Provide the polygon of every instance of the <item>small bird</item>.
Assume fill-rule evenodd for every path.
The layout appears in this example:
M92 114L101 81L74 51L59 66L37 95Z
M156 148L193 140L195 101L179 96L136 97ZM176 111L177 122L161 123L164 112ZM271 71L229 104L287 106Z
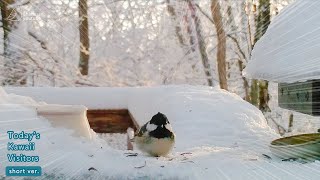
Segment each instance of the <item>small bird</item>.
M166 116L159 112L157 114L152 117L152 119L141 127L137 134L136 133L133 140L137 146L140 150L149 154L152 156L164 156L168 154L173 147L175 142L175 135L172 130L172 128Z

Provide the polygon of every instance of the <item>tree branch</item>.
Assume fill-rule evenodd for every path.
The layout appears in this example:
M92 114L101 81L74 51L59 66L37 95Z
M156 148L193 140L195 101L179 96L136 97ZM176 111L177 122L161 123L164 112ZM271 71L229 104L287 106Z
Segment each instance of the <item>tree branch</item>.
M28 31L28 35L29 35L35 39L37 41L38 41L43 49L47 50L47 46L45 41L42 40L32 32Z
M195 5L200 12L213 24L214 24L213 18L212 20L211 17L203 11L199 5L197 4L195 4Z
M237 39L234 37L228 34L227 37L228 37L236 44L237 48L241 55L243 60L247 59L246 58L246 57L240 46L240 45Z
M237 48L241 54L243 59L246 59L246 57L244 53L241 49L241 47L237 39L229 34L227 34L227 37L231 38L232 41L236 44ZM214 22L212 18L202 10L200 6L197 4L196 5L196 6L203 15L213 24L214 24Z

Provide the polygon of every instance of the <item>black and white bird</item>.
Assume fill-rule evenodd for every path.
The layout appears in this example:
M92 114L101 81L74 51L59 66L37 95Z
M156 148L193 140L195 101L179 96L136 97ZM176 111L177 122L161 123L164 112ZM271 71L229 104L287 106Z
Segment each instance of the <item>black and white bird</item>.
M140 150L149 154L153 156L164 156L168 154L171 150L173 147L175 143L175 134L174 134L171 126L166 116L160 112L153 116L151 120L142 126L139 131L135 135L133 139L139 150Z

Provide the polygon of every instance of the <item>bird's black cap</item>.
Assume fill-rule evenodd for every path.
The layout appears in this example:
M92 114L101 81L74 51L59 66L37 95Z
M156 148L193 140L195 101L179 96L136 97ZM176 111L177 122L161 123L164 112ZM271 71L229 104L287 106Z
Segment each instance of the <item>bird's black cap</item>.
M154 124L158 126L161 125L169 124L168 118L163 114L160 112L159 112L155 115L154 115L150 121L150 124Z

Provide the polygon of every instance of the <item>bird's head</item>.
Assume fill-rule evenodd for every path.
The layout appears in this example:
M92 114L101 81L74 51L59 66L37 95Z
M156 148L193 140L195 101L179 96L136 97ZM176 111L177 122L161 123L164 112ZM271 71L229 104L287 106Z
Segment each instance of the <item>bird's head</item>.
M154 115L147 125L147 130L150 131L148 132L153 131L157 129L165 129L171 132L172 132L172 128L169 121L168 122L168 118L163 114L159 112L155 115Z

